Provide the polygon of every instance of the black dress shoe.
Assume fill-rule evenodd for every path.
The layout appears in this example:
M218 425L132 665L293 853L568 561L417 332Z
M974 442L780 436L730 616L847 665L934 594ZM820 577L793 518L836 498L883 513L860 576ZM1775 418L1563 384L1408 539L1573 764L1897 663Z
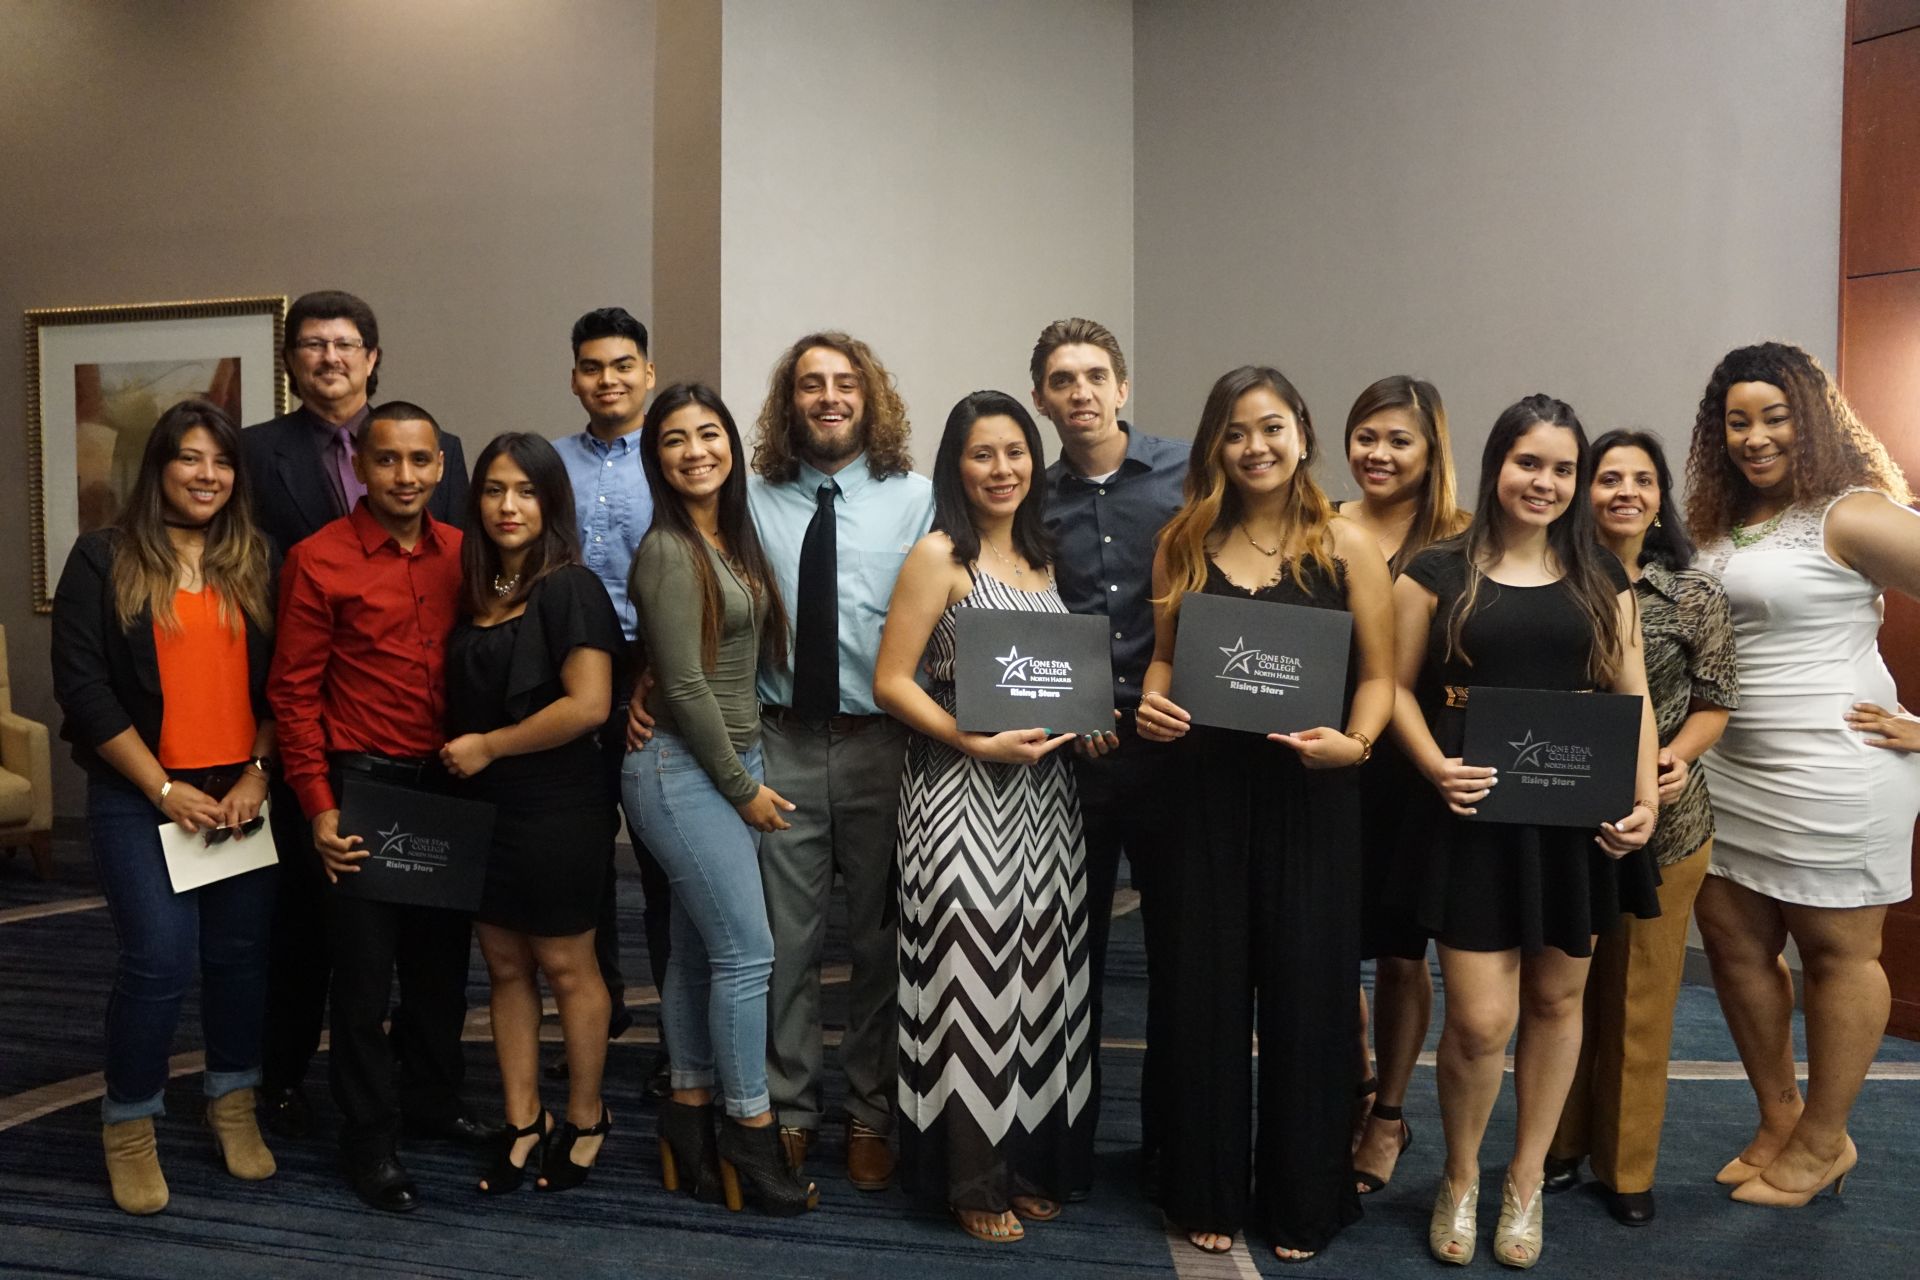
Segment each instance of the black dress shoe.
M1580 1160L1558 1158L1549 1156L1544 1163L1544 1175L1543 1190L1550 1194L1556 1194L1572 1188L1579 1182Z
M259 1094L259 1114L266 1128L277 1136L293 1139L303 1139L313 1135L315 1120L311 1106L302 1089L296 1085L262 1090Z
M1652 1192L1624 1193L1608 1190L1605 1195L1606 1206L1612 1217L1623 1226L1637 1227L1649 1224L1656 1217L1656 1206Z
M412 1137L446 1141L472 1147L485 1146L494 1141L502 1131L500 1126L485 1124L467 1115L458 1115L447 1118L432 1120L407 1119L404 1124L405 1133Z
M666 1053L662 1052L657 1055L652 1069L645 1082L643 1089L644 1096L653 1101L658 1101L669 1097L672 1093L670 1070L670 1062Z
M386 1154L370 1162L350 1164L348 1172L351 1184L357 1196L370 1207L384 1212L401 1213L413 1211L420 1203L414 1183L395 1155Z

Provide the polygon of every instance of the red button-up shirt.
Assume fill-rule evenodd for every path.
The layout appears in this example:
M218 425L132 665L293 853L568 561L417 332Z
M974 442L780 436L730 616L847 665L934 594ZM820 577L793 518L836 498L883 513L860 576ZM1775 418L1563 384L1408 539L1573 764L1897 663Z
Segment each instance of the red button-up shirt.
M411 551L403 550L362 502L348 516L332 521L291 549L282 568L275 654L266 691L275 715L283 772L308 818L338 806L328 779L327 752L356 752L405 757L432 757L445 742L445 647L459 614L461 591L461 531L425 515L420 539Z

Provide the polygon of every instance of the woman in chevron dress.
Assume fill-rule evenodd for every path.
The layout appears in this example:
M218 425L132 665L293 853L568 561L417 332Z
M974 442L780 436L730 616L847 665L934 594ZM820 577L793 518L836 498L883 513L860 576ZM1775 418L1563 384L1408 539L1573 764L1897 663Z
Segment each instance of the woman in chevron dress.
M1086 898L1081 817L1071 762L1061 749L1076 738L1039 728L985 734L960 732L953 715L956 618L964 608L1066 612L1049 572L1050 549L1042 521L1041 440L1025 408L1001 392L978 392L963 399L949 417L934 469L935 529L914 547L897 581L876 668L875 699L913 729L903 776L900 811L900 1168L904 1185L920 1199L947 1205L965 1231L984 1242L1005 1243L1023 1238L1023 1224L1058 1217L1061 1200L1090 1183L1092 1053L1089 1032ZM1083 750L1105 751L1114 740L1104 735L1082 740ZM924 653L931 693L914 680Z

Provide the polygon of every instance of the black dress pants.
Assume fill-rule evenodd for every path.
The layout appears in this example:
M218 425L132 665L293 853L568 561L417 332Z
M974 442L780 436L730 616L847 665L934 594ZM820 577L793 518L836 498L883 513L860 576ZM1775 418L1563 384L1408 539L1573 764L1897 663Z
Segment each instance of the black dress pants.
M430 1125L465 1113L459 1093L465 1072L461 1038L466 1009L465 989L471 945L471 919L467 914L434 908L376 902L333 893L328 907L332 956L330 1082L342 1118L341 1144L350 1161L368 1161L391 1151L398 1140L401 1116ZM395 971L407 1017L395 1019L390 1041L385 1023Z
M1090 1122L1097 1131L1102 1090L1100 1061L1107 948L1120 860L1124 852L1139 897L1146 952L1147 1022L1140 1095L1141 1147L1150 1156L1158 1152L1164 1133L1165 1100L1169 1095L1167 1004L1162 960L1169 948L1162 939L1171 922L1159 887L1176 844L1179 812L1164 775L1170 760L1165 746L1139 738L1130 714L1125 714L1119 727L1120 749L1101 758L1076 757L1077 783L1082 807L1086 849L1091 1036L1095 1050Z

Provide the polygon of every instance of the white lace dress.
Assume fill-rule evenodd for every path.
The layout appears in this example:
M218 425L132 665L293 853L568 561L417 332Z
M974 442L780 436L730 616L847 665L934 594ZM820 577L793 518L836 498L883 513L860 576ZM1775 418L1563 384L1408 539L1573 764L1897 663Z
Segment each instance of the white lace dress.
M1781 902L1824 907L1854 907L1897 903L1910 897L1914 821L1920 809L1920 756L1870 747L1842 718L1857 700L1893 707L1896 687L1876 645L1883 614L1881 590L1858 572L1837 563L1825 551L1825 519L1837 498L1790 509L1759 540L1740 548L1725 536L1702 548L1701 563L1723 579L1733 619L1742 699L1719 743L1703 757L1717 826L1710 871Z

